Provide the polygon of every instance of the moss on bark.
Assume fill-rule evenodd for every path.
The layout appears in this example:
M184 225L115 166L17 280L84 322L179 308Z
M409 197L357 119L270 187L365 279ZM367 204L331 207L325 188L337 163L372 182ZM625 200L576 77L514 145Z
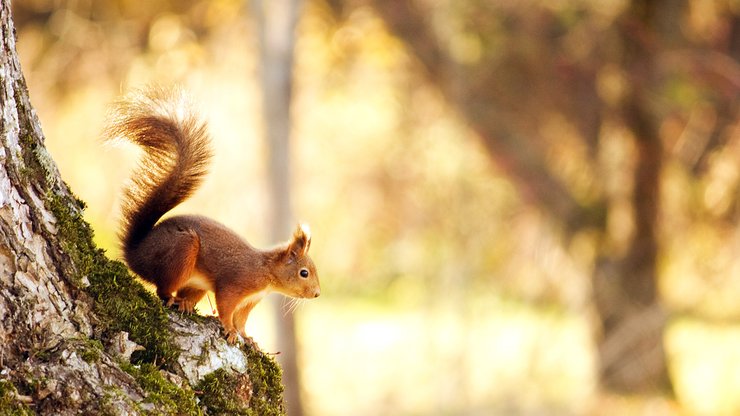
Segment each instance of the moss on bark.
M10 381L0 380L0 413L9 416L31 416L35 414L27 405L18 400L17 391L15 387Z

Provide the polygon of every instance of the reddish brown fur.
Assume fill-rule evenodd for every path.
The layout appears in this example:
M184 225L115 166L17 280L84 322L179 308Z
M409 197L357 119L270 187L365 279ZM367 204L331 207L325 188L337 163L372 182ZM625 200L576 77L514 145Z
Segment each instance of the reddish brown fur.
M122 241L126 261L132 270L146 280L156 285L158 296L169 305L177 304L180 310L190 312L207 291L214 291L220 319L230 342L235 342L237 332L246 337L244 326L251 310L266 293L278 292L291 297L310 298L319 296L320 288L315 266L307 253L310 246L310 236L305 228L299 226L290 242L272 250L258 250L222 224L202 216L174 216L158 223L161 217L189 196L202 181L211 154L205 124L179 106L182 98L176 91L155 90L135 95L117 106L107 132L112 136L121 136L142 146L146 154L125 195L123 214Z

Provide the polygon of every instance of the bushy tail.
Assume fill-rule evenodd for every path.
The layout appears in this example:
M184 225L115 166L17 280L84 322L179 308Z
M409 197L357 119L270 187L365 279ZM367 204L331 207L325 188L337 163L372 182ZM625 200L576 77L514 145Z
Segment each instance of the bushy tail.
M174 89L152 88L143 92L131 94L114 106L106 132L108 139L124 138L142 147L145 153L137 169L133 174L131 183L124 192L123 221L121 236L124 250L127 254L142 241L161 217L188 197L201 183L211 158L210 139L206 131L206 125L195 116L181 91Z

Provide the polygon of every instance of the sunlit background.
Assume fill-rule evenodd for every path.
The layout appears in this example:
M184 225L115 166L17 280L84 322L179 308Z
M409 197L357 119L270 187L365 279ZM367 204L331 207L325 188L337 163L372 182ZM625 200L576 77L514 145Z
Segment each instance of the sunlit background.
M740 234L737 226L740 177L740 132L737 119L740 87L740 2L732 0L693 0L661 3L661 22L672 22L668 41L652 40L656 78L646 84L648 106L657 123L662 149L656 241L658 302L668 314L663 338L672 392L658 385L625 393L600 387L598 344L602 330L593 294L595 273L602 258L626 256L640 223L632 210L633 176L640 148L618 111L630 88L629 44L615 45L631 2L573 0L551 1L416 1L412 13L426 14L450 65L432 70L424 60L422 31L400 39L382 11L384 1L310 0L303 5L296 36L292 116L292 187L295 218L310 223L313 235L311 250L322 280L322 297L303 303L296 312L302 401L307 415L421 415L740 414ZM140 1L136 0L22 0L14 5L20 58L49 149L71 189L88 205L86 216L96 231L96 240L113 257L120 257L116 238L121 190L138 158L137 148L104 143L100 135L108 105L126 91L154 83L183 85L195 99L213 137L216 158L202 189L174 212L205 214L226 224L260 248L276 243L267 238L266 151L260 105L259 53L251 7L243 0ZM549 191L526 189L538 180L517 172L517 149L537 145L543 168L579 204L605 209L604 223L577 227L537 197ZM474 114L490 96L494 128L523 135L522 143L497 153ZM246 327L265 351L275 351L273 316L267 304L259 304ZM596 116L591 142L581 120ZM584 78L593 81L592 97L577 83ZM557 100L562 95L575 96L573 109Z

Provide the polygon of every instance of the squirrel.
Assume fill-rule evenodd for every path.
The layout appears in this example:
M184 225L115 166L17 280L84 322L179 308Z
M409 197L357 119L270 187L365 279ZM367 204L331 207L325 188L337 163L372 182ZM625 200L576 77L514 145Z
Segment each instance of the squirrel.
M114 105L105 133L109 139L124 138L142 147L145 153L128 187L124 190L120 238L125 260L130 269L145 280L155 285L157 294L167 307L177 306L180 311L192 313L196 304L209 290L215 294L218 315L229 344L236 344L237 334L252 342L245 332L245 325L250 311L267 293L276 292L295 298L314 298L320 296L320 284L314 263L308 255L311 239L309 227L299 224L290 241L271 249L263 250L255 248L227 227L207 217L195 215L178 215L161 220L162 216L189 197L202 182L212 155L206 124L195 116L183 93L176 89L152 88L132 94Z

